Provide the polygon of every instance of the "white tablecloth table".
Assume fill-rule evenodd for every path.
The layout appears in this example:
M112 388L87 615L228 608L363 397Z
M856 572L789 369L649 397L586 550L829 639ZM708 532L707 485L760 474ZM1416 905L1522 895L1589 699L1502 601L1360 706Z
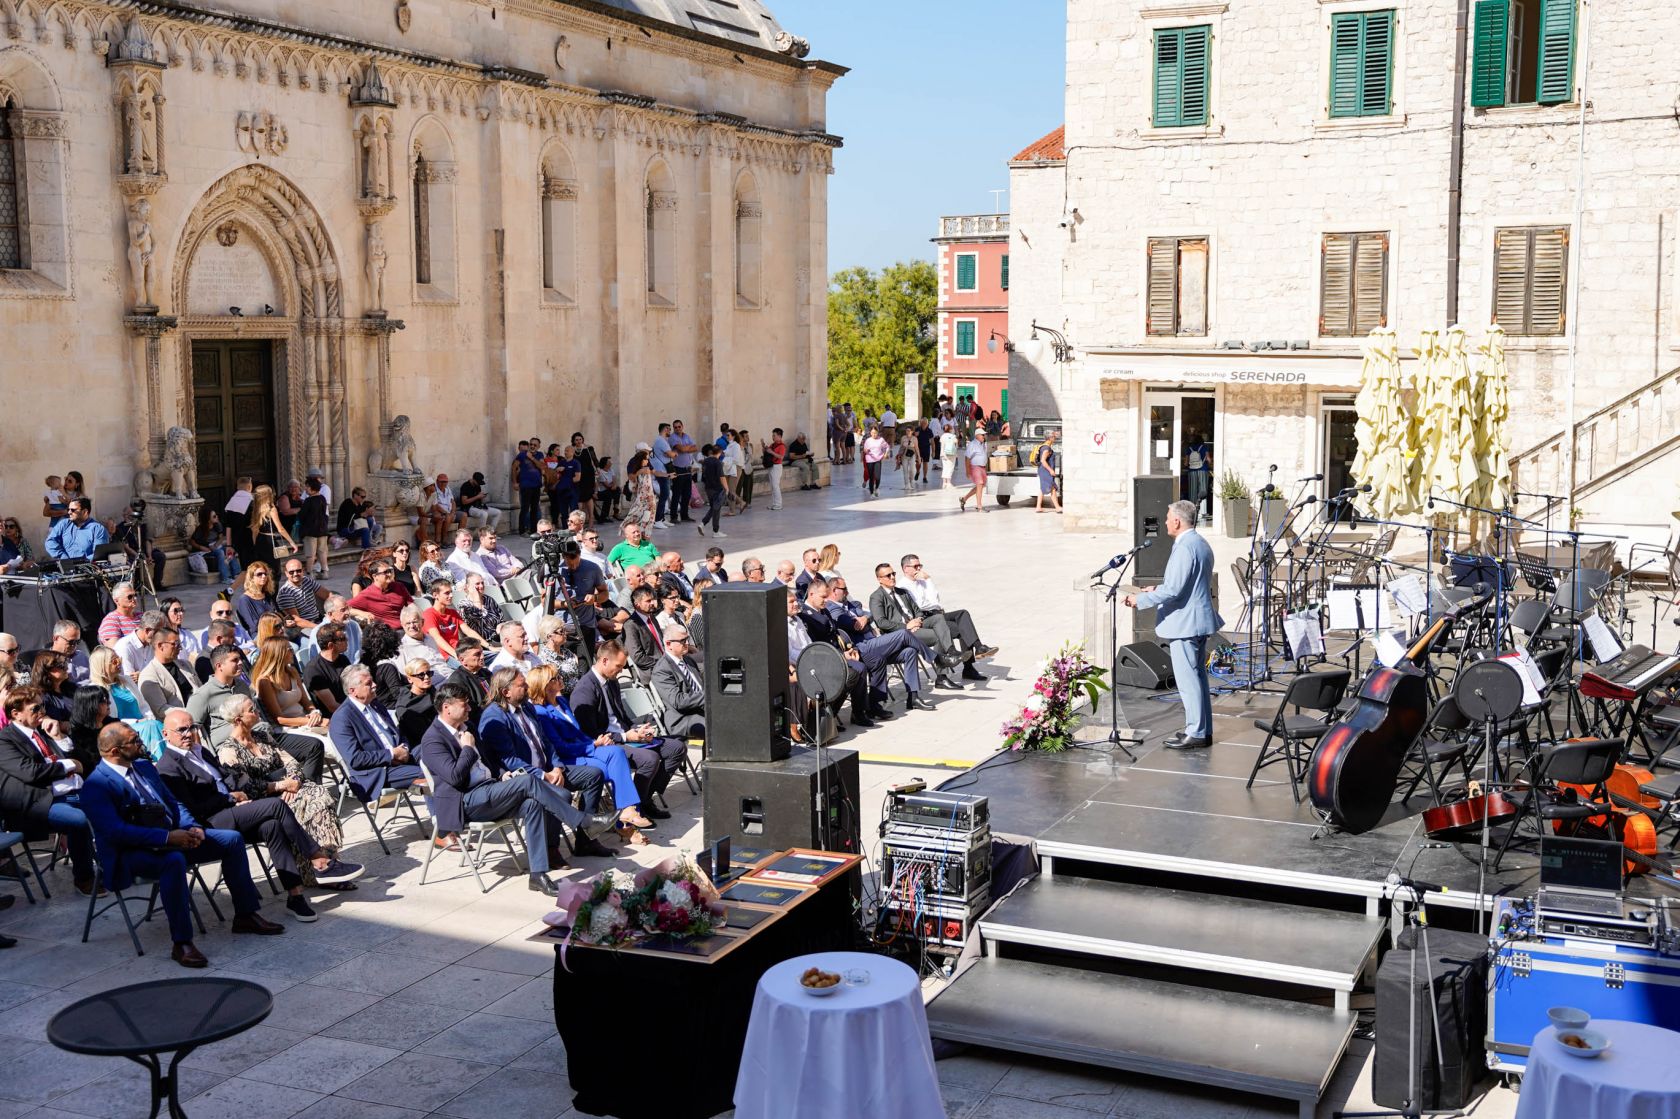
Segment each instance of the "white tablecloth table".
M1640 1023L1593 1019L1588 1028L1604 1034L1611 1042L1609 1049L1596 1058L1580 1058L1567 1053L1550 1026L1534 1037L1521 1087L1516 1119L1680 1119L1680 1033Z
M917 973L897 960L863 953L827 952L790 959L769 968L759 980L734 1095L736 1119L945 1119ZM798 978L812 966L838 974L859 968L871 974L869 984L843 987L825 998L806 994Z

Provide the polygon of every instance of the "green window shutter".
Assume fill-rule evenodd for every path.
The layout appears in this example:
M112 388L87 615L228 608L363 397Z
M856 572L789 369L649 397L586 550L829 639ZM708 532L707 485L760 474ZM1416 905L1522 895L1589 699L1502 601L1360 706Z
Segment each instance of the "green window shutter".
M1391 112L1394 13L1389 11L1336 14L1332 19L1331 67L1329 105L1330 117L1384 116Z
M976 356L976 344L977 324L972 321L959 321L956 325L956 355L961 356Z
M1570 101L1574 97L1573 64L1575 42L1576 0L1542 0L1540 19L1540 36L1537 91L1536 100L1544 105Z
M1001 286L1004 291L1009 290L1009 254L1004 254L1001 259Z
M1329 105L1331 118L1360 116L1361 88L1360 77L1362 70L1361 58L1363 34L1363 15L1356 13L1334 15L1332 20L1331 75Z
M1363 27L1364 35L1361 63L1360 116L1385 116L1391 112L1391 86L1393 51L1393 11L1366 14Z
M1189 126L1205 125L1208 119L1210 26L1202 26L1183 29L1181 55L1183 60L1180 123Z
M1153 125L1159 128L1180 126L1184 123L1182 116L1183 29L1166 29L1155 32L1155 80Z
M958 254L957 259L957 271L956 286L958 291L971 291L977 289L977 257L973 254Z
M1510 0L1477 0L1473 45L1473 58L1471 88L1471 105L1478 107L1496 107L1506 105L1507 59Z

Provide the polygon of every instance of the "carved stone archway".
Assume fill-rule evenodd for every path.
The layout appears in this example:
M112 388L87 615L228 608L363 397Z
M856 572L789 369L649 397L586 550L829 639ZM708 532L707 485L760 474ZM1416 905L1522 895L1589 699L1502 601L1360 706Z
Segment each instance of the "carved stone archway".
M348 493L348 432L342 274L337 254L319 213L292 182L268 167L253 164L238 168L213 185L194 208L183 229L176 249L170 296L179 321L179 375L175 381L173 408L158 397L152 420L154 437L174 422L192 427L192 340L196 338L276 338L276 432L280 478L301 477L308 466L322 466L331 485ZM189 276L202 243L231 228L247 231L266 262L279 289L280 304L273 314L194 314L188 303Z

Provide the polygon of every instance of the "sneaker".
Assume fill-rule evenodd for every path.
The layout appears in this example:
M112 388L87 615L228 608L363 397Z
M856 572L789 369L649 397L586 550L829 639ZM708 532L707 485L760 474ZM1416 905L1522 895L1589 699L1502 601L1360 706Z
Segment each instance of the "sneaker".
M711 531L707 525L702 524L698 526L697 531L700 536L705 537L711 535Z
M317 915L304 897L300 894L287 897L286 909L297 920L304 923L310 923L318 920Z
M327 867L313 872L316 882L323 885L333 885L352 881L362 876L364 868L358 864L349 863L334 859Z
M727 534L720 531L714 530L711 534L712 538L719 539L727 538Z

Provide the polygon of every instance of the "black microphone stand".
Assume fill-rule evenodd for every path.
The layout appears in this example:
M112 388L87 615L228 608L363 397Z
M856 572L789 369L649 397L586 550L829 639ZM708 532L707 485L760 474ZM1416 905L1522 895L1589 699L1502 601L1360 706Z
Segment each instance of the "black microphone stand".
M1117 678L1119 644L1118 623L1118 591L1123 582L1124 572L1138 548L1124 555L1114 569L1114 581L1110 583L1105 582L1106 572L1098 573L1092 585L1105 587L1110 616L1111 651L1110 666L1110 683L1111 731L1106 740L1109 744L1119 747L1132 762L1138 760L1121 735L1120 720L1120 707L1118 693L1114 686Z

